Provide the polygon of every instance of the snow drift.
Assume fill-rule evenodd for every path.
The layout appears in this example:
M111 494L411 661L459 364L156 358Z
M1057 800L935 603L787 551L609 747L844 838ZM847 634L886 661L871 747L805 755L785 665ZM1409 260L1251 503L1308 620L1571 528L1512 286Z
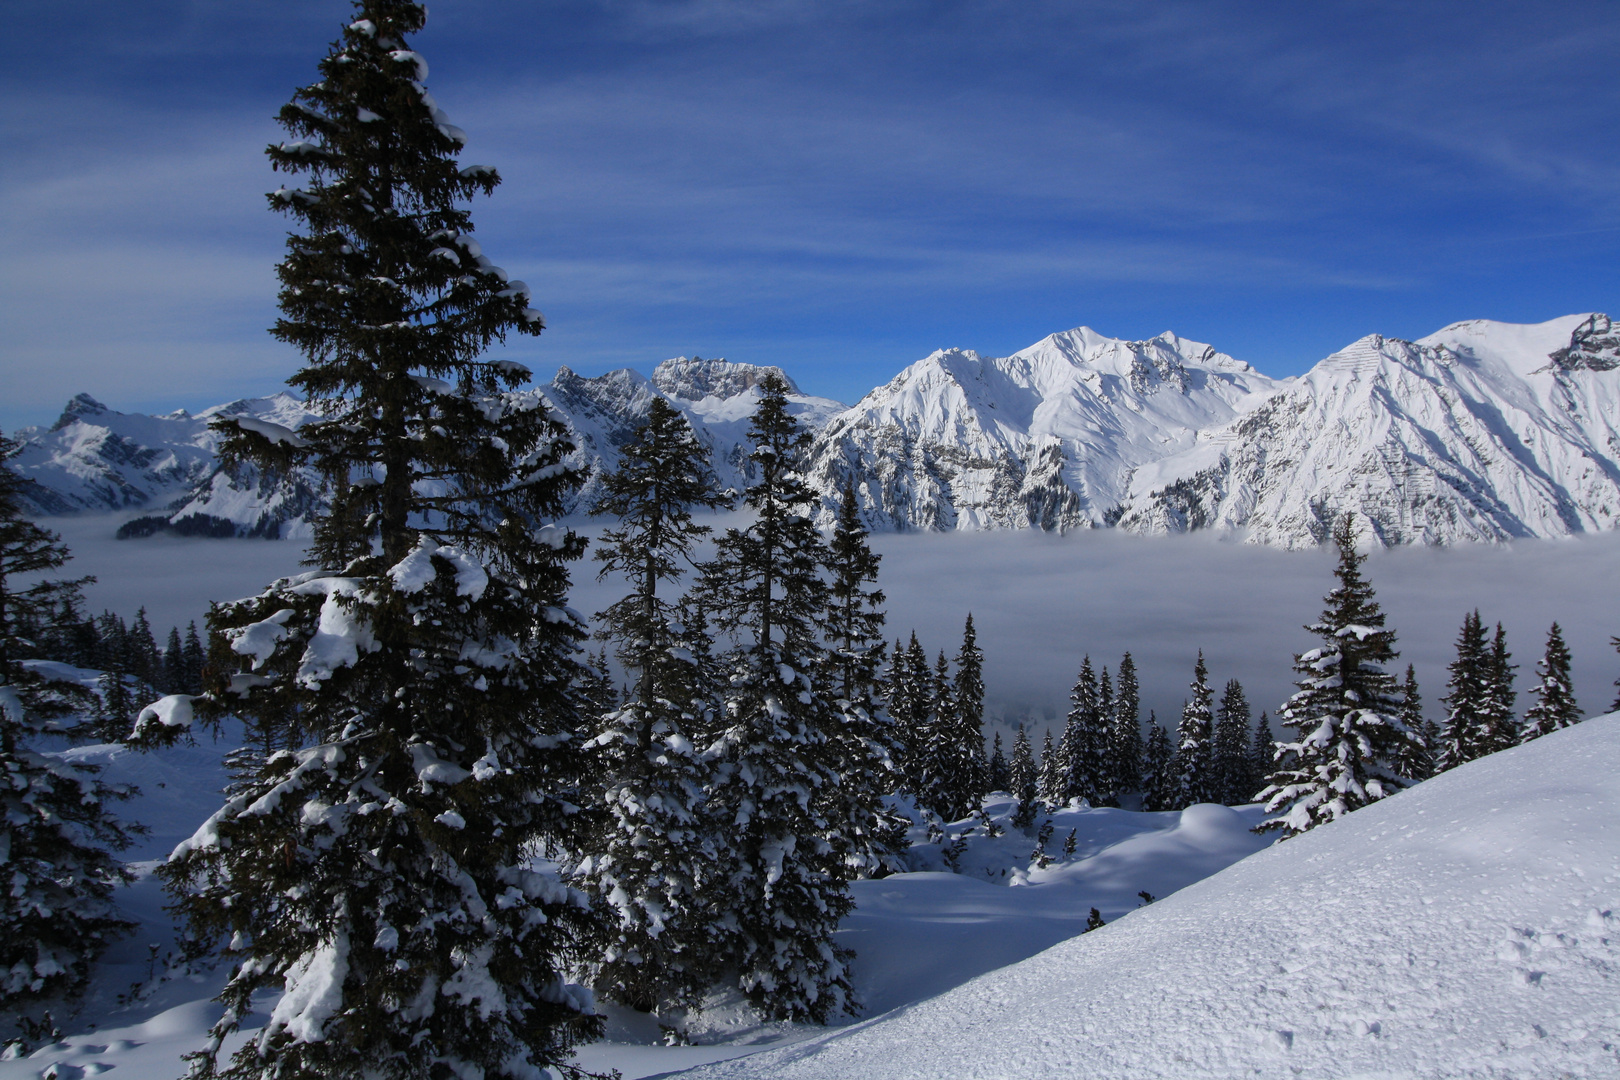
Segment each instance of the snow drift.
M1403 1077L1620 1077L1620 845L1620 715L1614 713L1469 764L1339 821L1260 852L1145 909L915 1006L804 1043L681 1074L697 1078L920 1080L988 1078Z

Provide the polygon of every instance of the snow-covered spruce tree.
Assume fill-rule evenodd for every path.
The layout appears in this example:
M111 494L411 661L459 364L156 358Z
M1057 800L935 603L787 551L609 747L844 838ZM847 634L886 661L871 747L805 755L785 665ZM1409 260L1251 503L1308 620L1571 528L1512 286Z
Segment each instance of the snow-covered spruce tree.
M1150 709L1149 732L1144 753L1143 776L1143 809L1151 811L1181 810L1181 773L1174 746L1168 733L1156 720L1156 716Z
M1422 700L1413 665L1409 664L1401 687L1400 714L1401 723L1412 737L1402 748L1402 753L1396 761L1397 770L1401 776L1414 781L1425 780L1433 774L1433 740L1431 736L1431 724L1425 721L1422 711Z
M683 415L659 397L653 397L644 423L622 448L619 468L602 476L602 490L590 513L617 519L603 534L594 555L602 564L599 578L618 573L628 581L632 591L596 617L631 680L629 702L608 713L594 742L602 822L574 876L606 910L608 929L596 983L612 999L642 1011L695 1005L717 977L713 962L719 952L711 919L701 908L703 886L715 866L716 838L701 808L709 770L697 746L712 730L712 688L695 661L690 632L659 585L678 580L691 563L693 545L711 530L692 521L692 508L724 505L707 454Z
M1456 657L1448 666L1447 694L1440 699L1447 705L1447 716L1441 728L1439 745L1434 752L1436 772L1445 771L1490 752L1487 748L1485 710L1490 688L1489 655L1482 621L1477 609L1466 615L1456 643Z
M1239 680L1232 679L1225 685L1218 709L1213 748L1214 771L1220 794L1218 801L1225 806L1238 805L1250 802L1257 790L1249 787L1250 773L1249 761L1251 709Z
M275 169L308 175L305 187L275 191L270 204L298 222L279 270L283 316L272 331L306 358L290 380L321 416L295 433L261 421L221 419L226 457L265 466L312 465L330 485L331 513L315 521L309 573L276 581L258 596L215 608L210 630L233 649L242 670L214 670L204 699L168 698L142 712L142 735L157 743L179 731L194 706L206 720L233 713L282 750L246 756L227 803L173 853L161 872L196 942L220 942L234 966L210 1043L191 1057L193 1075L242 1078L534 1077L544 1066L565 1070L571 1044L597 1031L589 994L564 979L594 933L588 899L530 865L536 850L575 839L578 757L575 656L585 633L566 605L567 563L584 551L574 534L534 524L558 513L581 478L564 460L574 446L541 397L515 392L527 370L479 355L508 332L539 333L526 290L480 254L464 201L497 185L494 171L455 162L463 141L421 85L427 67L406 41L425 21L425 8L409 0L363 0L320 66L322 80L298 91L279 119L293 138L268 150ZM282 991L264 1028L223 1065L217 1054L262 989Z
M1097 786L1098 794L1095 805L1106 806L1118 806L1115 796L1118 786L1112 767L1114 762L1112 708L1114 697L1113 681L1108 668L1105 664L1100 672L1097 698L1099 715L1097 721L1099 765Z
M1069 771L1061 749L1061 742L1054 747L1051 729L1046 728L1037 778L1037 795L1040 802L1052 809L1065 805Z
M1322 644L1295 657L1298 688L1278 716L1298 738L1283 748L1295 757L1272 774L1269 786L1260 794L1271 816L1256 831L1280 831L1287 839L1393 793L1407 785L1394 766L1408 750L1412 737L1399 720L1399 702L1394 695L1394 678L1384 669L1396 656L1393 631L1384 628L1385 617L1359 567L1366 557L1357 553L1351 515L1341 517L1334 532L1339 559L1335 574L1339 583L1325 598L1326 607L1318 622L1305 627L1321 639Z
M1023 723L1019 723L1015 738L1013 751L1009 767L1009 791L1022 802L1032 802L1037 796L1037 781L1038 775L1027 732Z
M1486 691L1483 702L1481 720L1483 726L1482 741L1485 753L1493 753L1518 744L1521 740L1521 726L1514 709L1517 695L1513 685L1517 665L1512 664L1502 624L1498 621L1486 663Z
M942 649L938 654L931 682L932 711L922 731L921 771L916 779L918 803L950 822L969 815L979 805L973 794L977 776L982 770L982 735L977 753L966 741L947 658Z
M846 484L837 521L826 546L830 602L823 630L828 646L824 677L835 690L840 720L832 732L841 797L830 805L827 813L843 817L833 828L845 838L844 859L859 877L881 876L899 868L898 854L907 846L905 835L909 822L885 806L882 797L894 791L900 776L898 763L903 754L895 723L885 710L878 672L885 656L883 592L869 586L877 581L881 557L872 551L851 484Z
M1011 771L1009 763L1002 746L1001 733L998 731L993 734L991 751L987 766L987 783L990 791L1009 792L1011 785Z
M1070 696L1071 705L1060 750L1068 769L1068 778L1064 794L1064 799L1084 798L1092 805L1100 805L1105 795L1110 793L1107 752L1108 746L1106 716L1100 700L1099 686L1088 655L1084 659Z
M1554 622L1549 631L1543 657L1537 664L1538 683L1529 692L1537 701L1526 711L1522 740L1527 741L1579 722L1582 715L1573 693L1570 672L1572 659L1558 624Z
M1267 784L1269 775L1277 767L1276 742L1270 725L1268 713L1263 709L1254 729L1250 751L1250 769L1247 786L1249 793L1245 801L1253 801Z
M1214 739L1213 692L1208 681L1208 671L1199 649L1192 684L1193 695L1184 705L1177 733L1177 758L1181 768L1179 808L1198 803L1218 801L1221 794L1218 788L1214 757Z
M808 436L787 409L785 383L768 375L749 430L750 462L758 471L744 498L756 517L746 529L727 529L695 587L718 628L734 641L721 733L711 751L719 760L710 798L715 812L731 833L731 846L709 897L709 912L717 924L731 928L726 957L748 999L767 1017L820 1021L853 1008L848 968L849 951L833 945L833 933L852 906L849 883L857 873L845 858L852 840L840 830L846 818L836 729L841 719L828 688L816 676L826 668L825 650L818 636L829 603L828 586L818 573L827 559L823 539L808 516L814 500L799 471Z
M919 794L923 775L926 769L926 746L924 735L932 708L931 676L928 670L926 658L913 630L909 645L903 645L896 640L886 680L887 711L893 723L899 749L898 772L895 787L915 796Z
M45 731L62 732L70 715L86 710L90 696L75 685L50 680L21 663L35 643L19 631L53 621L66 595L75 593L87 579L18 582L18 575L36 576L61 568L71 556L59 537L25 518L22 500L24 482L7 464L20 448L16 441L0 435L0 866L4 866L4 886L0 893L0 1008L18 1012L34 1001L80 990L97 955L134 925L119 916L111 900L113 887L128 877L110 853L128 847L130 831L111 815L108 803L128 797L131 791L98 781L94 767L72 764L37 751L35 740Z
M1143 744L1140 726L1140 691L1136 666L1130 653L1126 652L1120 662L1114 696L1110 706L1110 774L1115 786L1109 805L1119 805L1125 794L1142 790Z
M970 612L966 617L961 646L955 659L956 670L951 689L951 694L956 731L955 738L960 747L961 773L959 784L960 801L970 814L978 810L985 795L991 788L983 736L984 697L983 665L984 654L978 646L972 616Z

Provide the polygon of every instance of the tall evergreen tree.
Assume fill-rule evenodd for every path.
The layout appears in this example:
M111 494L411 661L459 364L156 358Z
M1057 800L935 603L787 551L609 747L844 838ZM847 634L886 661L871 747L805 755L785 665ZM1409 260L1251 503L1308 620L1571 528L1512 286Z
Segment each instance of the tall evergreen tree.
M1240 682L1234 678L1225 685L1218 710L1212 754L1215 778L1222 805L1239 805L1249 802L1256 791L1249 786L1250 772L1251 709Z
M1115 806L1126 793L1143 789L1143 744L1140 726L1140 692L1136 666L1130 653L1126 652L1120 662L1115 693L1110 710L1112 729L1110 751L1110 773L1115 785L1114 797L1109 802Z
M64 722L90 700L76 685L50 680L21 663L35 643L23 631L51 622L87 579L72 581L39 577L61 568L71 556L59 537L26 518L22 501L25 483L8 464L21 448L17 441L0 435L0 849L6 885L0 893L0 1006L13 1011L38 998L76 991L83 987L94 959L132 926L110 901L114 885L130 877L110 853L128 846L130 831L111 815L108 804L131 793L97 780L98 769L43 754L36 748L39 735L78 726ZM28 585L18 581L23 574L36 579Z
M1038 775L1027 732L1023 723L1019 723L1009 769L1009 790L1022 802L1032 802L1038 795Z
M1486 663L1486 688L1481 719L1483 726L1482 740L1485 753L1493 753L1518 744L1521 739L1521 726L1514 709L1517 695L1513 685L1516 665L1511 664L1511 655L1507 650L1504 627L1498 621Z
M653 397L645 421L622 450L618 468L602 477L602 492L590 508L593 515L611 515L617 523L605 529L594 556L603 564L599 578L618 573L630 583L630 593L597 616L603 635L616 643L618 658L633 680L629 701L620 709L601 702L606 724L592 745L598 748L603 828L577 873L578 880L611 914L598 982L610 998L647 1012L666 1004L693 1007L719 975L713 964L720 951L702 894L716 863L716 846L725 842L704 818L702 803L709 770L696 745L712 730L711 685L695 661L691 631L682 624L675 603L658 593L661 585L678 580L692 561L692 549L711 529L693 522L692 508L724 505L706 451L683 416L662 398Z
M1069 771L1060 745L1054 746L1051 730L1049 727L1045 733L1037 780L1038 799L1048 807L1055 808L1065 805Z
M1413 665L1409 663L1401 689L1399 716L1402 724L1412 738L1402 745L1402 751L1395 763L1398 774L1407 780L1422 781L1433 774L1433 748L1436 741L1431 737L1433 725L1423 717L1422 700Z
M1351 514L1341 518L1333 532L1339 558L1335 574L1339 584L1325 597L1326 608L1318 622L1305 627L1321 639L1322 644L1295 657L1298 690L1281 711L1279 718L1296 732L1297 738L1285 748L1294 758L1273 773L1263 794L1270 817L1259 830L1280 830L1286 838L1335 819L1397 791L1406 784L1393 764L1408 752L1413 737L1399 720L1399 702L1394 696L1394 679L1384 668L1398 656L1393 647L1395 632L1385 628L1385 617L1359 567L1366 557L1357 553Z
M876 877L900 868L899 853L907 846L906 831L911 823L882 802L901 780L905 748L895 720L886 710L878 670L884 659L884 593L875 587L882 557L871 550L867 532L859 514L853 485L846 483L839 515L827 546L830 606L825 626L830 677L836 690L840 721L833 730L839 798L830 801L829 813L839 820L832 827L845 838L844 860L859 877Z
M1276 743L1266 710L1262 710L1255 726L1250 754L1251 768L1249 776L1247 802L1256 800L1260 791L1267 785L1267 780L1277 764L1276 753Z
M1064 799L1083 798L1093 805L1100 805L1106 796L1112 793L1108 767L1108 727L1097 680L1088 655L1084 659L1070 696L1071 707L1065 728L1061 753L1069 770Z
M1440 699L1447 704L1447 716L1441 728L1439 745L1435 752L1435 771L1445 771L1490 752L1487 741L1486 705L1490 691L1489 653L1482 621L1477 609L1466 615L1456 643L1456 657L1448 666L1449 676L1447 694Z
M1178 810L1182 808L1182 777L1174 745L1167 731L1157 723L1155 716L1150 709L1149 732L1144 752L1143 775L1143 806L1145 810L1154 811Z
M924 730L924 769L919 781L918 795L922 804L948 821L963 819L978 808L985 787L982 730L975 725L971 730L963 718L946 656L942 649L938 655L933 676L933 712Z
M1558 624L1554 622L1549 631L1543 657L1537 664L1538 684L1529 691L1537 702L1526 712L1522 740L1527 741L1579 722L1582 715L1573 693L1570 672L1572 658Z
M194 620L189 624L183 644L184 676L185 681L181 692L189 694L201 694L206 655Z
M1179 808L1197 803L1217 801L1221 794L1215 782L1213 691L1209 684L1207 666L1199 649L1192 684L1192 697L1185 703L1177 733L1177 759L1181 768Z
M884 592L867 587L877 581L881 556L871 551L867 532L860 517L853 482L845 482L839 513L828 547L831 603L827 628L838 691L849 701L875 701L877 670L883 658Z
M543 325L523 283L512 281L474 243L467 200L498 185L496 171L455 161L466 136L450 124L421 83L427 66L406 40L424 25L426 9L412 0L361 0L310 84L278 116L291 138L268 148L274 169L307 177L270 195L270 206L296 219L279 272L282 316L272 332L306 359L290 381L320 415L296 432L254 419L220 418L223 457L270 471L304 464L326 478L331 512L315 520L309 573L276 581L259 596L214 608L211 632L234 652L242 671L215 670L199 707L205 719L237 714L279 750L245 756L228 802L161 870L196 942L222 942L234 965L210 1044L192 1057L194 1076L308 1078L528 1075L566 1063L572 1043L596 1029L587 994L566 982L592 932L586 899L530 864L534 851L572 839L579 799L575 653L584 631L566 607L567 563L584 549L573 533L533 525L560 513L582 477L565 462L573 444L540 396L516 391L530 372L480 355L510 332L537 334ZM267 1025L222 1067L217 1054L262 989L282 992ZM178 732L189 703L172 697L141 714L152 742Z
M697 590L717 626L738 644L731 656L721 735L713 749L719 767L710 798L721 819L731 823L732 843L710 903L712 918L731 929L727 958L750 1002L770 1017L822 1021L852 1007L847 950L833 944L833 932L852 906L849 885L857 870L846 859L850 845L839 773L842 752L835 735L840 719L833 699L815 673L826 670L826 653L817 632L829 607L829 589L819 572L827 560L824 542L808 515L814 499L799 470L809 438L787 407L787 386L779 377L767 376L749 431L749 461L758 474L744 495L754 519L745 529L729 528L717 543L714 558L704 565Z
M956 726L956 740L961 748L962 773L959 783L961 801L970 814L978 809L984 796L991 788L988 762L985 755L983 729L985 687L983 679L984 654L978 646L972 616L970 612L966 617L961 646L955 660L956 669L951 688L951 695Z
M162 655L162 673L161 680L157 688L166 694L189 693L185 675L184 651L178 627L171 627Z
M1011 791L1011 769L1002 747L1001 733L998 731L993 734L992 750L988 764L987 778L990 791Z

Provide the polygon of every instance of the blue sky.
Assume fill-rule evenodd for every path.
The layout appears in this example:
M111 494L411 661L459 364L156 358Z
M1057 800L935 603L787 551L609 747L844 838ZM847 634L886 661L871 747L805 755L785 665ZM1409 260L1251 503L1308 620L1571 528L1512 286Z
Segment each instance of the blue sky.
M472 138L463 161L498 166L506 183L474 211L485 252L531 286L551 328L509 350L546 377L561 363L590 374L690 353L785 365L807 390L849 401L939 346L1004 354L1076 324L1135 339L1170 329L1286 376L1368 332L1413 338L1465 317L1534 322L1576 311L1615 310L1620 248L1620 6L1612 3L988 3L941 0L438 1L415 46L429 59L434 96ZM276 389L298 359L264 332L275 316L273 272L286 225L265 208L271 116L313 69L350 7L338 0L10 1L0 71L7 98L0 168L0 427L48 421L79 390L127 411L196 407Z

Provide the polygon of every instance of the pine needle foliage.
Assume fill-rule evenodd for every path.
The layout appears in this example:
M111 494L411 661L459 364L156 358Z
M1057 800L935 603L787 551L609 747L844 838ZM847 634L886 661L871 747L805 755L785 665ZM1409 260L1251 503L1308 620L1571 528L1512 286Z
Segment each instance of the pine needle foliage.
M22 662L35 646L26 630L51 621L87 580L46 579L20 587L18 575L38 575L59 569L71 558L60 538L26 518L21 496L26 483L7 464L20 448L16 440L0 436L0 851L6 874L0 897L0 1007L19 1011L39 1000L82 990L94 959L134 925L120 916L111 899L114 886L132 877L110 854L128 847L133 830L112 816L109 803L128 798L133 790L97 780L98 769L39 752L36 742L43 734L77 726L63 722L89 704L89 696L77 686L47 679Z
M1536 701L1525 713L1525 723L1522 739L1527 741L1577 723L1581 720L1581 712L1573 692L1570 673L1572 658L1558 623L1554 621L1549 630L1543 657L1537 664L1538 684L1529 691Z
M704 891L716 869L719 838L702 805L710 769L699 749L713 729L713 688L697 656L701 651L674 602L659 593L660 586L677 581L692 564L692 547L711 531L692 520L692 509L724 506L705 448L680 412L659 397L653 397L644 423L622 448L619 468L605 475L591 514L614 517L594 552L604 578L615 573L627 579L631 592L598 615L599 634L614 642L620 662L633 677L630 701L606 714L602 732L591 742L602 823L575 875L607 913L607 939L596 981L607 997L643 1011L696 1005L718 976L712 960L719 953L718 934L703 907Z
M1207 667L1200 649L1197 656L1193 680L1190 686L1193 696L1185 703L1177 732L1177 759L1181 768L1180 792L1177 797L1181 808L1198 803L1218 801L1221 795L1216 769L1214 737L1213 691L1209 683Z
M558 514L582 477L565 462L574 445L539 395L517 391L528 371L481 355L508 334L541 331L526 290L480 252L465 201L500 182L494 170L455 160L465 140L425 90L426 62L408 45L427 13L412 0L362 0L322 62L319 81L297 91L278 119L291 138L268 149L273 168L306 178L269 196L297 225L278 270L282 314L272 333L306 360L290 380L320 415L296 433L263 422L221 419L225 456L265 469L312 465L331 489L331 512L315 521L309 573L278 580L257 597L215 607L209 629L221 652L201 699L169 698L143 712L143 736L155 744L174 737L194 709L205 721L240 715L258 749L242 755L228 800L161 871L195 943L221 945L234 968L209 1045L190 1057L194 1075L239 1078L532 1077L541 1067L567 1071L570 1046L599 1029L587 992L567 981L595 930L587 898L531 865L534 852L575 840L579 821L578 650L584 629L566 605L567 565L585 546L573 533L536 524ZM263 989L281 991L267 1024L225 1064L217 1056Z
M1322 644L1295 657L1298 690L1280 712L1279 719L1296 733L1296 739L1280 748L1290 758L1271 775L1269 785L1261 794L1271 816L1256 831L1280 831L1285 839L1331 821L1407 786L1394 764L1409 752L1412 736L1400 721L1393 677L1385 667L1396 658L1394 631L1388 629L1370 583L1363 578L1350 514L1343 516L1333 532L1339 558L1335 574L1339 584L1325 598L1326 607L1319 621L1305 627L1321 639Z
M712 916L730 929L726 959L751 1003L770 1018L821 1021L855 1008L848 968L851 953L832 943L837 924L851 909L851 839L844 827L850 814L839 771L848 748L838 740L839 713L829 687L820 684L828 656L818 634L829 605L829 588L820 573L828 558L824 542L808 516L815 497L803 481L801 465L810 438L787 409L787 384L772 374L761 383L761 397L749 429L750 461L757 478L745 491L745 503L754 513L752 525L726 530L695 586L703 609L737 647L725 660L729 673L720 736L711 750L719 760L710 799L732 835L726 863L709 901Z

